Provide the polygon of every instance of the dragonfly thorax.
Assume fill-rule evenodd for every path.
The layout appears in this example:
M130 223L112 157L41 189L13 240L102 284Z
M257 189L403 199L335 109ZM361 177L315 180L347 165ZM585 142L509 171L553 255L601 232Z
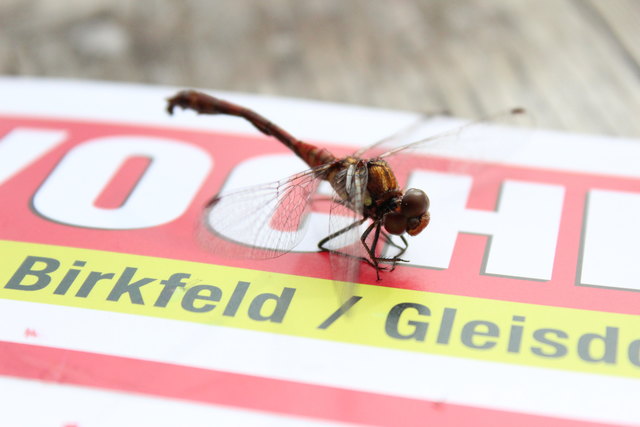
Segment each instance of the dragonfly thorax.
M429 206L429 200L427 196L422 190L410 189L403 194L399 187L397 180L390 167L384 160L376 159L368 162L368 181L367 185L368 195L372 202L364 213L376 221L381 221L386 231L391 234L400 235L406 232L412 236L419 234L429 223L430 217L428 212Z
M367 189L374 201L381 198L386 200L390 199L390 195L397 196L402 196L401 192L399 188L398 182L390 166L384 160L374 159L367 162L368 177L367 184Z

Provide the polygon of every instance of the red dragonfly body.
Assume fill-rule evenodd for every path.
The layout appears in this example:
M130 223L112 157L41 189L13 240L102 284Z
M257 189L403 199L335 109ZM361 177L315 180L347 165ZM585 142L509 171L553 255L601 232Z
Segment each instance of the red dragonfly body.
M328 181L337 195L333 203L353 213L353 221L346 226L336 230L318 243L319 248L340 256L363 261L374 267L379 279L379 271L389 268L379 264L390 264L392 270L398 262L406 261L400 258L408 247L404 233L414 236L420 233L429 223L429 199L423 191L415 189L402 191L392 170L383 157L399 150L394 150L372 159L359 158L360 149L356 154L339 159L325 149L300 141L264 117L247 108L194 91L183 91L168 100L168 112L172 114L176 106L186 109L191 109L201 114L220 114L238 116L248 121L263 133L276 138L289 148L309 166L310 170L272 185L274 209L281 209L285 202L294 207L290 213L293 218L287 220L289 225L299 225L300 219L306 211L312 195L317 187L317 181L324 180ZM359 238L366 251L366 256L360 255L358 251L346 249L328 249L327 244L332 240L356 232L359 226L368 220L372 222ZM251 191L233 195L212 198L209 208L216 208L235 198L245 200L251 195ZM376 247L381 239L398 250L394 257L382 257L377 254ZM297 239L279 239L279 247L272 255L277 255L291 250ZM392 242L391 235L400 236L403 246ZM260 229L255 226L256 242L262 241ZM256 221L254 216L246 221ZM368 239L373 231L373 240Z

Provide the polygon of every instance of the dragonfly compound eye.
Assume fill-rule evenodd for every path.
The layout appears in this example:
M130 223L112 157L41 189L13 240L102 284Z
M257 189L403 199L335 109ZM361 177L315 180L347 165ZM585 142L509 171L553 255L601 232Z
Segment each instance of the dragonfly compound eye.
M423 191L418 189L408 189L405 193L402 199L400 210L402 214L408 218L419 217L427 212L430 204L429 199Z
M386 214L384 218L384 227L387 232L391 234L398 235L402 234L406 231L407 225L407 218L403 214L395 212L391 212Z
M418 217L409 218L407 221L407 232L410 236L414 236L418 234L429 224L430 220L430 215L427 211L424 214Z

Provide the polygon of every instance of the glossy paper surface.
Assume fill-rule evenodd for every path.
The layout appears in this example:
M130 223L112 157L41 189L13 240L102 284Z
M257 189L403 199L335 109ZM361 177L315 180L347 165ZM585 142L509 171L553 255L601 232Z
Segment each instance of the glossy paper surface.
M392 425L458 425L466 423L493 425L571 425L589 421L614 425L640 423L636 401L640 391L640 250L640 167L640 143L631 141L497 127L489 128L476 147L455 140L436 151L406 153L396 174L404 185L425 189L431 200L432 221L424 233L409 240L408 262L377 281L373 269L363 267L354 295L360 297L347 315L336 316L345 286L332 280L328 255L316 252L316 242L326 235L328 209L319 202L305 221L306 236L293 252L272 260L232 259L210 249L218 237L202 224L203 205L219 191L280 179L304 169L304 164L277 142L258 134L238 118L164 114L164 101L175 89L76 82L4 79L0 83L0 257L0 346L0 395L11 404L0 416L9 425L96 425L199 425L216 418L220 425L314 425L318 423ZM230 94L230 99L256 109L301 138L343 155L412 123L416 116L402 113ZM426 122L420 132L428 134L457 126L459 121L441 118ZM31 412L34 403L49 410ZM34 397L27 401L16 396L26 393ZM81 396L82 405L68 404Z

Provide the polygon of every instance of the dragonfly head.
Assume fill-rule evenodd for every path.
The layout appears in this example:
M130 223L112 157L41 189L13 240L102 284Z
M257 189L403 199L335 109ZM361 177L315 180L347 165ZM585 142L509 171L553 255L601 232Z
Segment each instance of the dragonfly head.
M428 224L430 220L429 209L430 202L428 197L422 190L414 189L408 189L405 193L400 202L398 207L395 211L387 213L384 217L383 224L386 231L391 234L399 235L405 232L412 236L419 234Z

